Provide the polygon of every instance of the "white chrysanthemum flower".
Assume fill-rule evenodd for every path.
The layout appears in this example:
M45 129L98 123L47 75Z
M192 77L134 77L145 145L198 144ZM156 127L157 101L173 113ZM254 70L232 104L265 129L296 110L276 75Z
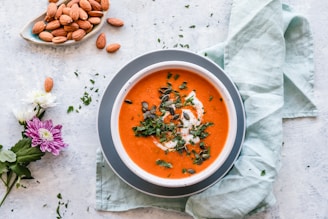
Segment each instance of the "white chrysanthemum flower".
M35 106L39 106L43 109L44 109L48 108L53 107L56 105L55 100L56 102L56 97L50 93L49 93L42 91L33 91L29 93L26 100L29 103L31 103L35 105Z
M13 112L16 118L19 122L21 124L25 123L30 120L35 116L36 116L37 112L35 109L35 107L30 105L31 106L25 106L18 110L19 109L13 109Z

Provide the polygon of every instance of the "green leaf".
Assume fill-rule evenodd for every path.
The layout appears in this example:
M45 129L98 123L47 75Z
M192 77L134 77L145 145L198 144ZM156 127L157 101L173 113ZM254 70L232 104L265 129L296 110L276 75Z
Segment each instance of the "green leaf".
M3 162L7 162L5 161L11 162L15 162L16 160L16 155L13 151L9 150L4 150L0 149L0 161Z
M8 172L7 164L5 163L0 162L0 176L3 172L4 173Z
M40 160L41 158L45 153L41 151L39 147L32 147L31 144L31 139L29 138L23 138L23 139L16 143L16 145L10 149L16 154L17 163L28 163L33 161Z
M25 178L30 179L32 178L30 170L25 166L21 165L16 163L17 164L11 165L8 167L18 176L22 178L24 177Z

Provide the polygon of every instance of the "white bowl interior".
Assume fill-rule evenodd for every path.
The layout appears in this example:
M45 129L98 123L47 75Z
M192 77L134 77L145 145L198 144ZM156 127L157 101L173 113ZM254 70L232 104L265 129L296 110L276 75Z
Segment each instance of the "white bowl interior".
M114 102L111 117L111 130L114 146L120 157L127 167L142 179L156 185L168 187L182 187L195 184L204 180L213 174L225 161L228 157L233 147L237 130L237 117L235 107L232 99L229 93L221 81L210 72L207 70L197 65L188 62L178 61L167 61L161 62L149 66L143 69L138 72L126 82L120 91ZM200 75L205 78L217 88L224 100L228 109L229 125L228 136L223 149L219 155L213 163L203 171L181 179L171 179L158 177L147 172L141 168L129 157L122 144L118 128L119 124L119 116L121 105L123 104L125 97L131 88L142 79L148 75L160 70L164 70L166 69L182 69L193 72Z

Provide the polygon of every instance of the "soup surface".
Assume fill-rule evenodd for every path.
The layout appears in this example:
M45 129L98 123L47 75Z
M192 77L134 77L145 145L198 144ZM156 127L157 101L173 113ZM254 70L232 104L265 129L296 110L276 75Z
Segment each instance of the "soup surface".
M227 138L229 126L228 114L224 100L216 88L204 78L192 72L179 69L166 69L151 74L142 79L128 92L122 105L119 116L119 131L122 143L126 151L130 157L139 167L152 174L161 177L174 179L188 177L193 174L199 173L211 164L220 154Z

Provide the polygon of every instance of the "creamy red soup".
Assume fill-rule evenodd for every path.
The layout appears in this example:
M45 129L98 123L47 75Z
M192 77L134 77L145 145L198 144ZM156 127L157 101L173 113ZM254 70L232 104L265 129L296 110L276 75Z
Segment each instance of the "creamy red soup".
M140 167L151 174L164 178L170 178L175 179L187 177L200 172L207 168L219 155L222 150L228 135L229 121L226 104L224 99L215 87L204 78L195 73L189 71L178 69L167 69L152 73L139 81L127 94L121 107L119 117L119 131L121 140L126 151L129 157Z

